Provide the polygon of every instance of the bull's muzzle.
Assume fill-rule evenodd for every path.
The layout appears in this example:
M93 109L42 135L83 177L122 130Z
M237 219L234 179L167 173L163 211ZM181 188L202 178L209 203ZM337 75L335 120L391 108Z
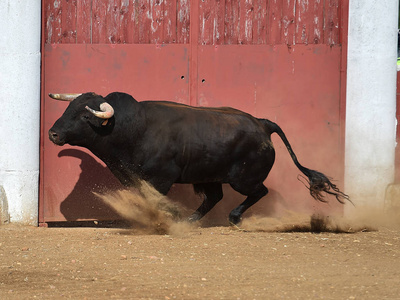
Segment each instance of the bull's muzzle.
M50 129L48 133L49 135L49 139L55 144L61 146L65 144L65 141L62 140L58 134L58 133L51 129Z

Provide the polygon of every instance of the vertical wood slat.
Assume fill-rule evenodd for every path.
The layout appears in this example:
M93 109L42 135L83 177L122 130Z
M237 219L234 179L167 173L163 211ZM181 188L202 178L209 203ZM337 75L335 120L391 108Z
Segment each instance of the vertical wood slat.
M253 17L254 13L253 0L240 0L239 3L239 18L238 39L238 43L241 44L252 44L253 42Z
M53 1L47 1L45 6L47 9L45 15L47 19L46 22L46 35L45 35L47 43L60 43L62 38L62 20L61 15L62 11L61 4L61 0L55 0Z
M282 12L282 24L281 37L282 35L281 43L288 45L292 45L296 44L295 33L295 23L296 5L296 1L289 0L285 0L283 1Z
M339 37L340 37L340 26L339 14L340 16L339 9L339 0L325 0L325 12L324 33L325 31L324 40L324 44L333 45L338 44L340 41Z
M324 4L325 0L316 0L313 4L313 13L311 17L310 15L312 22L312 32L310 36L309 43L318 44L323 43L324 39Z
M163 4L164 4L163 15L163 43L168 44L172 43L176 43L177 39L177 1L169 1L165 0Z
M66 44L76 43L76 17L77 13L76 11L77 5L77 1L75 0L62 0L61 5L61 10L62 12L61 16L62 32L62 36L61 43L68 43Z
M132 43L137 44L139 44L140 40L140 12L141 10L139 1L133 0L132 6L130 19L131 23L131 27L129 28L128 26L127 32L128 36L132 36Z
M211 4L211 1L210 1L204 0L206 1L199 1L199 12L200 12L198 17L199 19L199 39L198 43L201 45L209 45L213 43L213 23L218 21L217 16L214 11Z
M253 30L252 34L253 38L253 44L266 44L267 42L267 6L268 0L254 0L254 13Z
M43 3L43 9L42 14L44 18L43 23L44 28L43 29L43 34L45 42L45 44L49 44L54 43L53 38L53 33L54 27L53 29L54 23L54 11L50 2L47 1Z
M150 1L148 0L140 0L139 3L139 33L139 43L150 43L151 36L150 34L151 20L149 16L150 12Z
M101 0L93 0L92 3L92 43L94 44L109 43L110 41L106 39L107 25L107 3Z
M92 17L91 13L92 7L92 0L81 0L77 1L76 16L76 43L80 44L87 43L92 43L92 34L91 36L92 30Z
M295 35L295 40L296 44L307 44L308 42L308 23L309 5L309 1L307 0L297 0L296 4L295 19L296 24Z
M226 0L225 19L225 44L238 44L239 40L238 32L239 26L239 6L240 0Z
M238 3L237 11L237 15L238 21L236 29L237 31L237 36L238 44L247 44L246 31L246 22L250 20L247 19L246 9L245 7L247 1L251 1L252 0L239 0ZM250 22L251 24L251 19Z
M267 24L269 25L267 30L268 30L267 42L270 44L280 44L282 40L282 33L281 35L282 23L281 21L282 17L282 8L277 4L281 1L275 0L270 0L268 3L267 13L268 15Z
M128 0L121 0L120 7L120 11L119 22L120 26L119 35L119 40L123 43L133 43L134 31L134 15L132 19L132 16L134 4L130 5L130 1Z
M232 44L233 23L232 14L232 0L226 0L225 3L225 13L224 20L225 18L224 35L224 44Z
M149 12L150 22L150 28L146 29L150 31L150 43L153 44L158 44L162 43L163 39L163 1L161 0L150 0Z
M184 44L185 44L189 43L190 35L190 11L191 7L190 4L190 0L177 0L177 43Z
M225 38L225 0L216 0L216 6L214 10L216 15L213 24L213 44L220 45L220 44L224 44Z
M123 34L121 34L120 18L120 14L121 0L109 0L107 5L106 22L107 26L106 27L106 36L104 37L107 42L108 39L109 43L115 44L123 42L124 38Z

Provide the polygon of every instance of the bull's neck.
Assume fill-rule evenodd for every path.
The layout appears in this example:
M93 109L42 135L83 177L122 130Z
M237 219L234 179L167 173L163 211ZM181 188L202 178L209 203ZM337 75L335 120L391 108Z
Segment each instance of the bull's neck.
M109 126L109 132L106 131L101 134L97 134L92 143L87 148L92 152L110 167L112 165L118 165L122 162L135 165L135 154L136 144L140 142L141 137L144 130L145 118L145 113L140 104L135 101L128 103L119 103L116 100L116 103L110 103L114 108L115 113L113 119L105 126Z

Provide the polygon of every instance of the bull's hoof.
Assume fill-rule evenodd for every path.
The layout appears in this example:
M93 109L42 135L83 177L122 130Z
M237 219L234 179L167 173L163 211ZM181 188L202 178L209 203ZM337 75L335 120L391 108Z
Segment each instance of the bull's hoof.
M232 212L229 216L229 221L231 225L238 225L241 221L241 215L232 214Z
M193 223L200 220L201 218L201 216L197 213L193 213L192 215L187 218L187 221L191 223Z

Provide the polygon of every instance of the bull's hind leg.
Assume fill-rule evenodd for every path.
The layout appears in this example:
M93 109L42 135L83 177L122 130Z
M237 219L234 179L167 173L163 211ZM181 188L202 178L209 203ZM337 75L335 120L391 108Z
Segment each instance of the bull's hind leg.
M251 193L244 191L240 188L233 186L232 187L239 192L243 194L248 196L239 206L234 209L233 209L229 215L229 222L235 225L237 224L241 221L241 217L244 212L253 205L257 202L268 193L268 189L262 184L252 190Z
M223 197L222 184L218 183L208 183L206 184L194 184L194 189L196 193L204 195L204 199L202 203L198 209L187 219L192 222L196 221L200 219L214 207Z

